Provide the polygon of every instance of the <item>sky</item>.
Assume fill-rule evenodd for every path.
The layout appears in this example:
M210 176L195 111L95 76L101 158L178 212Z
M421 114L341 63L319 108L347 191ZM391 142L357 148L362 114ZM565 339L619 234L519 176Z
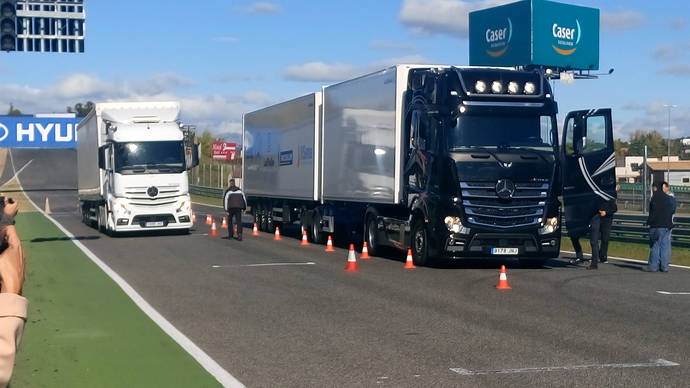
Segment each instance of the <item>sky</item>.
M182 102L181 120L229 140L240 139L242 113L319 90L322 86L378 70L395 63L469 65L468 12L510 2L498 0L329 0L253 1L85 0L86 18L85 53L0 52L0 113L6 111L11 103L24 113L63 112L75 103L90 101L174 99ZM559 122L570 110L613 107L614 137L626 140L635 129L658 130L667 138L669 105L677 105L671 108L671 137L690 137L690 11L683 0L646 1L636 0L569 0L570 4L594 7L601 9L600 66L602 73L613 67L614 72L595 80L578 80L570 84L554 81L554 95L559 104Z

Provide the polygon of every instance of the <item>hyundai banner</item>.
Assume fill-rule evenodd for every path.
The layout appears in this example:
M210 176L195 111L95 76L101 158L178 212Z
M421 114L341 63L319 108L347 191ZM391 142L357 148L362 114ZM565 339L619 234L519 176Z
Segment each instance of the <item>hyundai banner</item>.
M43 117L29 116L0 116L0 147L7 148L76 148L77 134L76 127L82 118L70 117L72 118L41 116Z

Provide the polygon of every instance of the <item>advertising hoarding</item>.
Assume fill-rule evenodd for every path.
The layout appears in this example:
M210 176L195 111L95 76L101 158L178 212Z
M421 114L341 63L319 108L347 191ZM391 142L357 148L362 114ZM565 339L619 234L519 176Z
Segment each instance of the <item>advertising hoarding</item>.
M597 70L599 66L599 18L600 14L598 9L542 0L526 0L472 12L469 16L470 38L470 66L514 66L537 65L576 70Z

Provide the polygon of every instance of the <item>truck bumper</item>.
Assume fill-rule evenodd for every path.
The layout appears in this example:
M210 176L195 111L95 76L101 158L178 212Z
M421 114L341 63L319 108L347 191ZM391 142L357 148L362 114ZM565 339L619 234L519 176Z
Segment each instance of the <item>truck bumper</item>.
M116 211L110 214L111 219L109 220L111 229L117 232L128 232L133 231L156 230L189 229L193 227L192 218L192 213L188 196L183 196L175 205L155 206L145 206L129 204L122 208L114 207Z
M447 258L482 257L516 257L553 258L558 257L560 250L560 230L546 235L539 235L536 231L532 233L502 233L480 232L468 235L464 235L456 233L450 233L443 242L442 256Z

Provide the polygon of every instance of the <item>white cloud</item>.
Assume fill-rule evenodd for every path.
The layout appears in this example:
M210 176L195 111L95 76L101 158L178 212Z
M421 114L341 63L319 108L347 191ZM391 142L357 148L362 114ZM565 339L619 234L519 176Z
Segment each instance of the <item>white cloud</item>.
M81 102L92 101L96 102L113 101L173 100L180 101L182 106L181 119L186 123L196 125L200 132L207 130L215 134L225 132L237 132L237 123L241 123L242 114L273 102L273 98L266 93L256 90L250 90L241 95L232 96L214 95L194 95L180 96L179 90L192 85L191 81L172 73L161 73L142 79L106 80L90 74L73 73L51 84L41 87L13 84L0 84L0 106L8 107L11 103L18 109L27 114L37 113L66 112L66 107Z
M600 18L600 23L603 28L614 31L622 31L642 26L645 21L644 15L638 11L630 10L619 10L615 11L601 11Z
M680 31L685 29L688 25L688 21L687 20L682 18L678 18L671 21L670 26L671 29L676 31Z
M308 62L303 64L290 66L284 72L285 77L289 80L319 82L329 82L340 81L355 76L357 73L356 67L352 65L340 63L328 63L318 61L314 62Z
M649 131L655 130L661 133L664 138L668 137L668 108L664 105L669 103L662 101L652 101L646 103L632 102L625 104L625 106L636 107L640 115L627 115L626 119L617 124L614 128L614 137L627 141L633 132L638 129ZM677 106L671 109L671 137L676 138L688 136L690 129L690 108L682 106Z
M690 77L690 64L672 64L674 65L669 65L662 68L661 71L664 73L679 76Z
M320 82L337 82L363 75L375 71L380 70L395 64L427 64L431 62L428 59L420 55L409 55L397 57L387 58L374 61L366 65L355 66L357 65L340 63L330 64L322 62L309 62L304 64L291 66L286 69L284 73L285 78L297 81Z
M245 7L244 11L248 13L260 14L277 13L283 10L278 4L263 1L259 1L250 4Z
M403 42L397 42L385 40L375 40L370 43L370 48L374 50L381 51L411 51L414 47L412 44Z
M437 33L446 34L454 36L467 37L469 32L469 13L472 11L501 5L513 2L512 0L486 0L474 1L452 0L404 0L399 17L401 22L405 25L411 28L414 32L432 34Z
M231 36L218 36L213 38L213 41L226 43L230 43L238 41L239 39L235 37Z

